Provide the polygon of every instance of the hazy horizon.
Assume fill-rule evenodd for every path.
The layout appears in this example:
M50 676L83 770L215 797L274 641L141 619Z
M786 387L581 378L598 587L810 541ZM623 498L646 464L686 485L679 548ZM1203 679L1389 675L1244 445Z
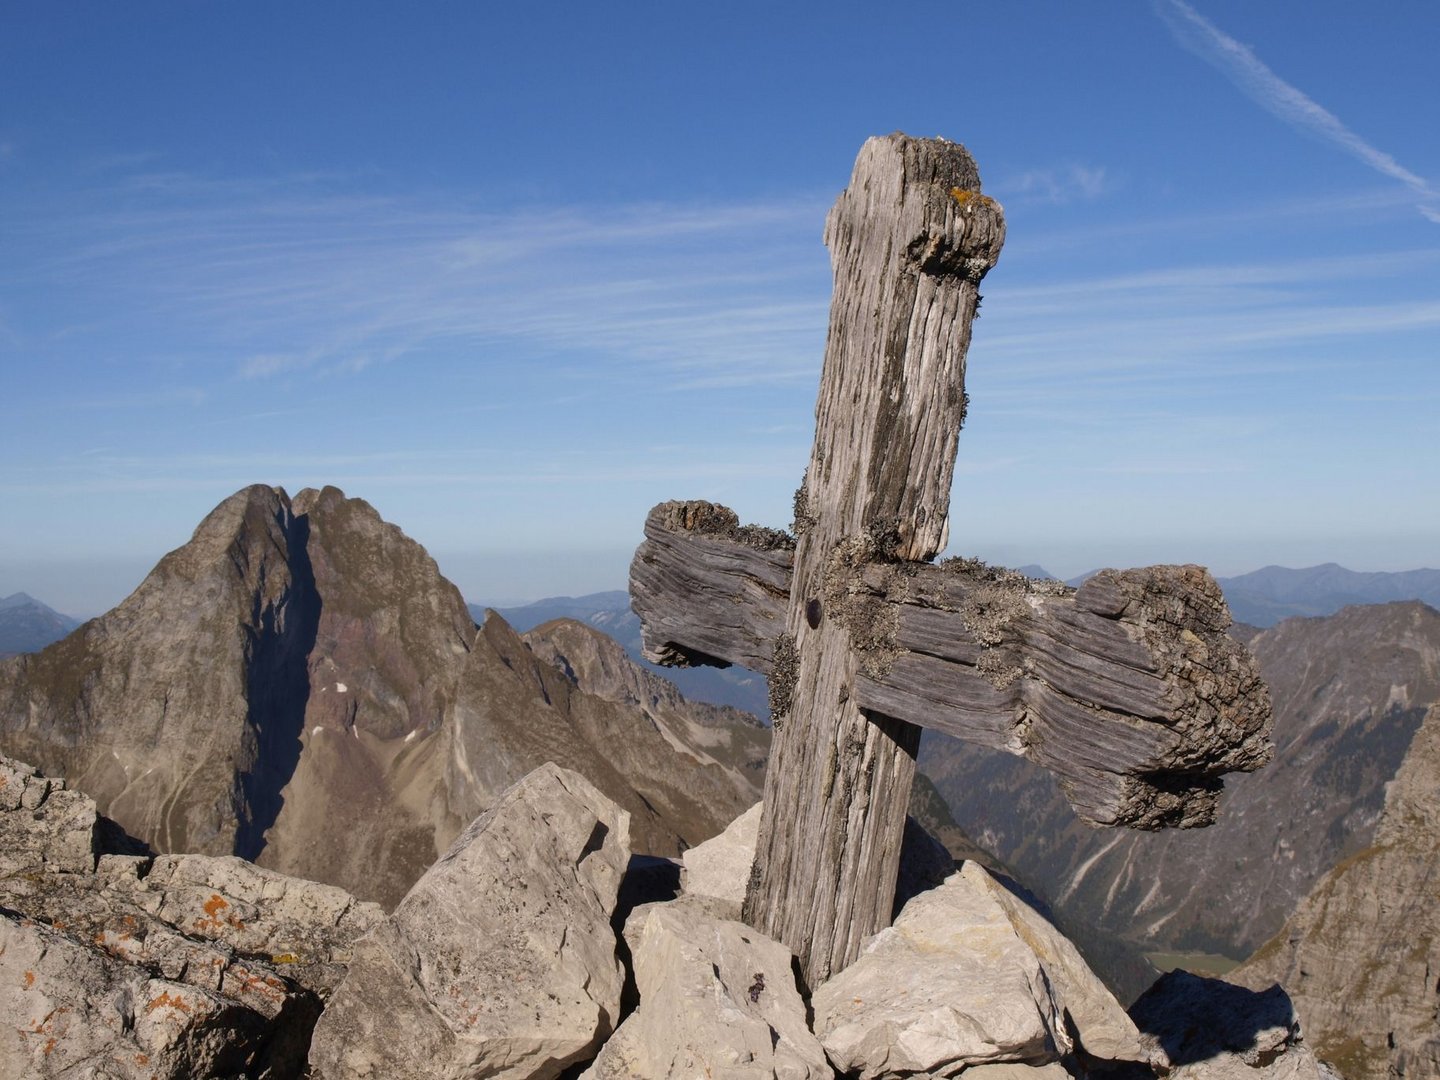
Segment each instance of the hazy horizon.
M634 547L561 551L430 552L444 576L458 587L467 602L490 606L517 606L552 597L577 596L628 589L628 569ZM138 556L129 559L12 561L0 565L0 598L23 591L62 614L82 619L97 617L124 600L167 552L190 538L188 530L183 539L150 557ZM1049 557L1032 557L1022 544L998 545L994 549L945 553L974 555L999 566L1039 566L1063 580L1109 566L1122 568L1164 562L1199 562L1219 578L1231 578L1274 565L1299 570L1334 563L1354 572L1397 572L1437 568L1434 558L1374 564L1343 556L1344 544L1290 548L1296 559L1277 558L1251 563L1238 558L1212 562L1190 558L1105 558L1105 551L1117 556L1129 550L1140 555L1154 548L1142 542L1117 542L1109 547L1098 545L1088 560L1080 550L1067 555L1052 546ZM408 533L403 521L390 522ZM1362 547L1354 547L1351 554L1363 555ZM1415 542L1418 551L1424 543L1423 537Z

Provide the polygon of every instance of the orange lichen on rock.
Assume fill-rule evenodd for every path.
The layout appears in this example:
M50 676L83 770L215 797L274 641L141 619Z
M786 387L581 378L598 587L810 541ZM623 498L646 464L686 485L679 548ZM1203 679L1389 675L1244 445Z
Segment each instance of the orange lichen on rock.
M24 985L27 990L34 985L35 979L35 973L31 970L24 971Z
M163 991L160 995L148 1002L145 1007L147 1014L159 1008L170 1008L187 1014L193 1011L191 1004L182 997L176 995L172 995L167 991Z
M206 917L194 920L193 928L196 932L217 931L226 925L236 929L244 929L244 922L234 915L222 916L222 912L231 906L226 899L217 893L212 893L211 897L201 906Z

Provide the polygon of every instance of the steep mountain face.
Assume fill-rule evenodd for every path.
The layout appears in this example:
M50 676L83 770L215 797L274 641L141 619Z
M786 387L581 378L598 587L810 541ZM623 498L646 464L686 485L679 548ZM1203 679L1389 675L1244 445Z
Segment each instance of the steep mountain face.
M1275 710L1275 763L1256 773L1229 778L1218 824L1204 830L1158 833L1090 830L1074 819L1049 777L1017 759L927 735L920 758L964 829L1049 900L1072 931L1088 927L1126 938L1146 951L1209 952L1241 958L1272 935L1324 871L1370 843L1383 801L1384 785L1395 773L1429 703L1440 700L1440 613L1418 602L1349 608L1329 618L1290 620L1253 637L1249 644L1271 689Z
M38 650L63 637L79 625L79 621L59 613L24 593L16 593L0 599L0 658L7 657Z
M1279 933L1229 978L1257 990L1278 981L1290 991L1309 1043L1319 1056L1336 1064L1349 1080L1382 1080L1389 1075L1421 1080L1440 1076L1440 983L1440 911L1435 902L1440 876L1440 707L1430 708L1388 792L1374 844L1341 863L1321 881Z
M283 872L340 885L364 898L393 904L466 824L510 784L549 759L583 773L631 813L635 849L670 855L715 833L760 795L744 767L715 760L671 705L664 728L636 706L591 695L535 652L498 616L477 629L458 593L422 549L363 502L332 488L302 491L292 500L280 489L254 485L225 500L120 606L41 652L0 662L0 749L58 773L95 798L101 812L160 850L242 855ZM736 721L741 744L753 726Z

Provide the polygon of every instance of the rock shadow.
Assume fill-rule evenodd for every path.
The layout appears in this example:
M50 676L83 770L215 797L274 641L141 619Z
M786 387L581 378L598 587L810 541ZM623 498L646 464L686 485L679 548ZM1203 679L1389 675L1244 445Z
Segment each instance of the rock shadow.
M237 767L235 798L238 822L234 853L253 862L265 848L267 830L274 824L284 803L282 793L297 768L302 748L301 738L310 689L307 661L317 639L321 605L308 550L309 524L307 517L293 515L287 506L283 512L291 585L278 602L260 609L258 597L254 623L258 628L252 649L247 680L248 702L247 760Z
M1141 1032L1155 1037L1175 1067L1230 1054L1237 1055L1254 1067L1263 1067L1282 1052L1298 1031L1298 1021L1289 995L1278 984L1259 992L1216 979L1177 970L1165 974L1135 1002L1129 1013Z

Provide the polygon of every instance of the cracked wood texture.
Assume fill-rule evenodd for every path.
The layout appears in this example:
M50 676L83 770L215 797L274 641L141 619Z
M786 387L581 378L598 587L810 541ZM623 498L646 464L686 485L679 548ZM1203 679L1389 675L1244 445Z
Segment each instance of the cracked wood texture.
M963 559L939 564L871 564L848 580L845 596L831 596L828 615L855 629L850 644L863 659L854 694L862 709L1023 756L1054 772L1077 815L1094 826L1201 827L1213 822L1222 773L1255 770L1270 759L1270 700L1253 656L1227 633L1230 615L1215 580L1199 566L1164 566L1099 572L1078 590ZM641 619L647 656L653 660L739 664L770 677L774 669L774 643L785 614L793 547L783 535L739 527L731 510L708 503L666 503L652 510L631 573L632 604Z
M783 668L770 676L775 729L756 860L745 908L746 920L794 950L812 988L855 959L864 940L888 923L920 730L906 722L863 714L855 692L863 665L846 626L825 611L828 602L864 564L880 560L931 560L946 543L948 505L957 441L965 410L964 361L981 278L997 259L1005 229L999 206L981 194L976 165L962 146L941 140L916 140L899 134L867 140L858 155L849 185L827 217L825 236L835 277L829 328L816 411L816 432L802 493L797 496L797 542L786 610Z

